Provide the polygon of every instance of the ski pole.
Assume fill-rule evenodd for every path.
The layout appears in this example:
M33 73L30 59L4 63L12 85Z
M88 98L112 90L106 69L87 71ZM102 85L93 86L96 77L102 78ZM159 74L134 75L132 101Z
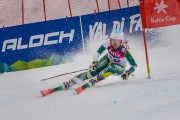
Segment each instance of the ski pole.
M83 71L88 70L90 69L83 69L81 70L80 70L72 72L62 74L51 77L47 78L45 78L39 81L44 81L54 78L61 76L62 76L74 73Z

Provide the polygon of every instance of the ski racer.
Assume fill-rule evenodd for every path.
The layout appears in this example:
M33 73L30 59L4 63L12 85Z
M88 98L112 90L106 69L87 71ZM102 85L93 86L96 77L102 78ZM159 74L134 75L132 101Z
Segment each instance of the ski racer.
M60 90L65 90L80 82L87 81L84 85L80 87L75 89L78 94L85 89L94 85L100 81L112 75L121 75L121 77L123 80L127 80L130 75L130 74L134 72L137 66L137 65L130 51L127 41L124 40L124 33L120 30L114 30L110 35L110 40L108 41L104 44L100 46L93 58L93 62L92 63L89 67L89 70L78 75L77 75L68 81L55 88L47 90L41 91L42 95L45 96L55 91ZM100 56L107 48L107 54L106 54L100 59L99 60ZM126 70L127 61L129 63L131 67L130 68Z

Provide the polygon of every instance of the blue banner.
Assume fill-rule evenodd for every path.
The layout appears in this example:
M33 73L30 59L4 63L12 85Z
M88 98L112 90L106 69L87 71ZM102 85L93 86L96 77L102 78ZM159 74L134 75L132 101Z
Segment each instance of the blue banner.
M82 45L80 23L79 17L72 17L74 18L69 18L53 20L45 22L34 23L30 24L22 25L0 29L0 63L5 63L9 65L10 65L19 60L22 60L28 62L32 60L41 59L45 59L50 58L52 54L58 54L63 56L69 53L73 54L74 53L80 51L82 51Z
M85 43L85 47L88 46L89 42L92 41L101 41L109 39L109 36L113 29L120 29L124 32L126 36L132 36L130 37L137 36L143 36L141 35L140 35L142 30L141 20L139 10L139 6L134 6L136 7L127 8L116 10L106 12L96 13L97 14L84 15L81 17L82 21L83 36L84 36Z

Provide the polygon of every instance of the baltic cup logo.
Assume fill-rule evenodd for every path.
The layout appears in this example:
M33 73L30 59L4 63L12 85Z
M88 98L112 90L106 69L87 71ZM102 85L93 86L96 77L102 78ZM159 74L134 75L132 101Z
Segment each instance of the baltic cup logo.
M176 22L176 17L172 15L171 16L168 12L170 11L168 11L169 7L164 1L165 0L161 0L161 2L160 3L156 2L154 8L154 9L156 13L155 12L154 17L151 18L151 23L156 23L154 24L163 23L172 22L170 23L175 22Z
M165 9L166 8L168 8L168 5L163 2L165 1L162 0L159 5L158 2L155 3L156 7L154 7L154 10L157 10L158 15L160 12L167 13Z

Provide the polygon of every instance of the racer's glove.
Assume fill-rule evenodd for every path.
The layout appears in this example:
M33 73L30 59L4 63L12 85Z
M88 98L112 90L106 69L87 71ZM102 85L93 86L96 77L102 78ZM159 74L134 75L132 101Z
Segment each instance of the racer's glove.
M98 63L98 57L93 56L95 57L93 57L93 62L92 63L89 67L89 70L92 71L96 70Z
M93 61L91 65L89 66L89 70L92 71L96 70L96 69L98 65L98 61Z
M126 80L130 77L129 76L131 73L128 69L126 72L121 75L122 80Z

